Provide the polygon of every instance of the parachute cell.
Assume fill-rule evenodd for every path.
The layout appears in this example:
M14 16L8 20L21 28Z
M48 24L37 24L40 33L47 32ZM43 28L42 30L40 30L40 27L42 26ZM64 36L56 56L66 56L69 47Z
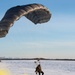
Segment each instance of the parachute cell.
M13 7L8 10L7 11L4 16L0 22L0 37L2 37L6 36L6 35L8 32L11 26L13 26L14 22L20 19L20 17L24 16L30 20L35 24L40 23L44 23L49 21L51 17L51 13L50 13L49 9L44 6L40 4L29 4L27 5L17 6Z

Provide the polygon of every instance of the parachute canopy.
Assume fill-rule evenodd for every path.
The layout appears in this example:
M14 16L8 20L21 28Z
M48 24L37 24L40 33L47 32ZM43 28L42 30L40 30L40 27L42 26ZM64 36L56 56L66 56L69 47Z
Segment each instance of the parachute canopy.
M8 10L7 11L4 16L0 22L0 37L5 37L9 30L12 25L13 27L14 22L18 20L23 16L24 16L34 23L35 24L40 23L44 23L49 21L51 17L51 13L50 13L49 9L44 6L40 4L29 4L27 5L17 6L13 7Z

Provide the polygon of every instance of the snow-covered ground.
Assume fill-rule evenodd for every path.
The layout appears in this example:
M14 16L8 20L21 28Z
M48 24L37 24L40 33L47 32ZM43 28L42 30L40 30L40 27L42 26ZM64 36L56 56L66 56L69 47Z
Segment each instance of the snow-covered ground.
M34 61L36 60L6 60L8 61L5 60L1 62L0 63L0 69L4 69L10 71L10 75L36 75L35 72L35 65ZM75 75L75 61L55 61L47 60L49 61L45 60L41 60L43 61L40 61L42 66L42 68L44 72L45 75Z

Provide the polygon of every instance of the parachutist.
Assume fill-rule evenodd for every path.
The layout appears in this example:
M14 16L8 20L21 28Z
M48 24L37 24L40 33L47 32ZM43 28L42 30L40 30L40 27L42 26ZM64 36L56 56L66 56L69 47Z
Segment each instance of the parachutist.
M36 64L37 65L35 70L36 74L38 73L40 75L42 75L40 74L44 75L44 71L43 73L42 68L39 60L38 60L35 62Z

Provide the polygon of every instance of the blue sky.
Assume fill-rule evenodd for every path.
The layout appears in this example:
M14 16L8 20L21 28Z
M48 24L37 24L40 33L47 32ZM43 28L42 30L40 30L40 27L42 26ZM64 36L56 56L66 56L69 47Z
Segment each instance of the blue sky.
M75 1L73 0L0 0L0 18L1 20L8 8L9 9L11 7L18 5L24 5L32 3L39 3L45 5L48 9L49 7L49 9L52 14L52 16L49 22L41 24L38 24L36 25L27 19L28 18L23 17L19 19L19 20L15 22L13 27L11 27L9 32L6 37L2 38L0 38L0 57L27 57L25 58L30 57L37 57L54 58L75 58Z

